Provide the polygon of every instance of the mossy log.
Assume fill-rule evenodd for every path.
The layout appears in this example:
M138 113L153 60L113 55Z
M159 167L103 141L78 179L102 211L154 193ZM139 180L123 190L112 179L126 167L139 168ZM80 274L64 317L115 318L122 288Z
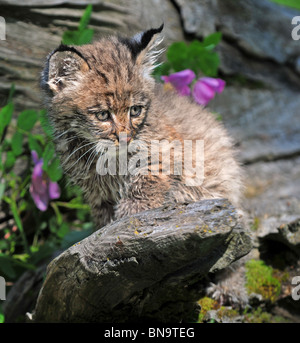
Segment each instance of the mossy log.
M170 205L140 213L114 222L97 231L85 239L69 248L50 263L47 270L47 275L37 301L35 311L29 316L33 322L123 322L142 321L177 322L195 319L197 303L203 289L203 281L207 274L223 269L236 260L248 253L251 248L251 240L242 228L236 211L226 199L216 199L184 204Z

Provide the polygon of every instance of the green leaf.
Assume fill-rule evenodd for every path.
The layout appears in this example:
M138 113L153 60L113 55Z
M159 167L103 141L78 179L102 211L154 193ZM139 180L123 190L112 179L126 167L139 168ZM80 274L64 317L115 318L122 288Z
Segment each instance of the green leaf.
M63 35L63 44L72 45L80 45L87 44L91 42L93 37L94 31L93 29L84 29L86 30L78 31L65 31Z
M204 46L206 47L213 48L221 41L222 37L222 33L220 32L216 32L204 38L203 43Z
M198 76L199 71L201 70L200 65L200 59L202 58L203 54L207 54L207 53L202 43L196 40L194 40L194 41L190 43L188 50L187 62L190 70L191 68Z
M39 113L39 119L42 127L47 136L52 137L53 137L54 131L51 125L48 117L47 112L46 110L41 110Z
M15 163L16 159L14 153L12 151L8 151L6 155L6 159L4 164L4 168L9 169L13 167Z
M58 207L56 203L55 202L51 202L51 205L55 212L57 223L58 225L62 225L63 221L63 218L61 212L60 212Z
M43 170L47 171L49 162L52 160L55 154L55 148L53 142L49 142L46 146L44 151L42 155L43 161Z
M39 157L42 156L42 152L43 152L42 148L39 142L34 136L30 135L28 139L28 141L29 147L31 151L36 151Z
M183 70L189 67L187 62L188 54L188 48L185 42L176 42L172 44L171 44L169 48L168 47L167 56L169 62L170 62L171 66L175 71L175 72Z
M6 185L4 182L0 182L0 200L1 200L3 196L5 191Z
M81 16L79 27L79 31L82 31L86 29L89 23L93 8L91 4L89 4L86 8L84 12L82 18Z
M201 70L206 76L213 77L217 76L218 70L218 68L220 61L218 54L213 52L207 52L202 54L200 59L199 60L199 67Z
M22 221L19 215L17 205L15 201L12 201L10 204L10 208L17 226L19 230L21 235L24 248L25 252L28 253L28 245L26 236L24 232Z
M280 4L284 6L295 8L299 10L300 10L300 5L299 0L270 0L273 2Z
M38 116L36 111L34 110L25 110L21 112L18 118L17 123L18 128L22 129L26 131L30 131L33 127L38 119Z
M8 103L7 105L3 107L0 111L0 137L1 137L3 133L6 126L9 125L9 124L11 120L14 108L14 107L13 103Z
M88 44L92 42L93 37L94 33L94 30L92 29L86 29L82 31L81 30L78 39L78 45Z
M63 223L62 223L57 232L58 237L63 238L70 230L69 225L65 222Z
M0 254L0 275L3 274L7 277L11 279L13 279L16 277L16 273L13 266L13 262L11 258L3 254Z
M81 45L91 43L94 34L94 30L92 29L87 29L87 27L89 23L92 11L92 5L88 5L85 10L82 17L81 17L79 25L78 30L72 31L69 30L64 32L62 39L62 43L64 44L71 45Z
M20 155L21 155L23 148L22 144L23 142L23 134L18 131L13 135L11 143L12 150L14 154L16 157Z
M70 31L68 30L63 33L62 42L63 44L70 45L78 45L79 38L80 36L80 32L78 31Z
M62 178L63 174L62 168L61 168L59 159L57 158L55 158L48 167L47 170L48 176L50 177L51 181L55 182L60 180Z
M13 257L6 255L2 253L0 253L0 275L4 275L4 276L13 280L24 272L24 270L28 269L33 270L37 268L34 265L30 263L24 262L18 259L18 255L13 255Z

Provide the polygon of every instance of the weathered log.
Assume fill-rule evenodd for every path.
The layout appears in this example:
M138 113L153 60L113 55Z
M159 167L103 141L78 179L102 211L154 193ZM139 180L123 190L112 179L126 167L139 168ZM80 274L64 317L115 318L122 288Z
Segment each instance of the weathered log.
M147 320L169 322L192 320L195 314L196 302L200 297L203 290L203 280L208 273L223 269L236 260L248 253L251 248L251 240L242 228L236 211L225 198L178 205L166 205L160 208L142 212L131 217L127 217L112 223L71 247L56 258L49 264L45 281L39 295L34 313L31 320L35 322L119 322Z

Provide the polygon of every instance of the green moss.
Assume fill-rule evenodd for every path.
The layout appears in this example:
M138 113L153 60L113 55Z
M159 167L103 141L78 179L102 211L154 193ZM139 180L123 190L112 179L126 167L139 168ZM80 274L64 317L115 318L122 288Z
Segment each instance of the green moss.
M274 271L272 267L265 265L264 261L258 260L249 260L246 264L246 279L247 277L246 287L249 293L257 293L262 295L264 299L273 302L277 299L280 293L281 289L281 284L279 280L274 276Z
M263 311L263 309L259 307L260 308L258 308L254 310L249 313L244 313L244 322L249 323L282 323L289 322L286 318L279 316L274 316L271 314L267 312Z
M217 314L218 318L222 319L223 317L227 317L232 319L233 318L237 317L239 314L239 312L235 309L230 309L223 306L222 305Z
M219 308L219 305L217 301L208 297L203 297L197 302L200 304L201 308L201 310L199 314L198 323L202 323L205 316L207 312L211 310L215 310Z
M260 223L260 219L258 217L254 217L253 221L251 225L251 230L253 231L257 231L259 227Z
M296 9L300 9L300 5L299 0L271 0L271 1L279 4L282 5L289 7L295 8Z

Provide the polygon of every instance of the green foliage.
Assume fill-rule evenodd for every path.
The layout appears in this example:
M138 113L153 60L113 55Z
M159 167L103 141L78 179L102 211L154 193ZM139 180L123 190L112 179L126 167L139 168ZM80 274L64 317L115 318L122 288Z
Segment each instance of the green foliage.
M249 309L246 309L244 315L244 322L247 323L282 323L289 322L286 318L279 316L275 316L270 313L265 311L260 307L259 307L255 309L252 309L251 313L250 311L249 313Z
M194 71L196 75L202 74L211 77L217 76L218 69L220 61L218 54L214 50L217 45L223 36L219 31L204 38L202 42L195 40L188 44L184 42L176 42L170 45L167 51L167 62L157 67L154 72L154 76L159 80L162 75L167 75L174 72L178 72L185 69L190 69Z
M290 7L297 9L299 9L300 11L300 4L299 0L269 0L271 1L278 4Z
M218 309L220 306L217 301L211 298L207 297L203 297L197 302L200 304L201 308L198 319L198 323L202 323L208 311Z
M246 279L247 277L246 287L249 293L257 293L262 295L264 299L273 302L277 299L280 293L281 289L281 284L279 280L274 277L274 271L272 267L266 265L263 261L259 260L249 260L246 264Z
M0 307L0 324L3 323L4 323L5 319L4 313L1 304Z
M38 115L36 111L34 110L24 110L19 114L17 122L17 126L20 130L24 130L28 132L31 131L31 130L37 121L38 117Z
M88 29L87 27L89 23L91 17L92 11L92 5L88 5L86 8L84 13L80 21L78 29L74 31L65 31L63 35L63 39L62 40L63 44L72 45L81 45L91 43L92 39L93 39L94 31L93 29Z
M0 109L0 136L1 140L0 153L1 157L0 162L0 194L1 210L8 219L2 226L0 232L0 275L11 281L16 280L25 270L34 269L40 261L51 256L54 251L60 249L65 249L92 233L93 229L90 216L89 206L85 204L80 189L70 185L67 179L63 175L59 160L56 154L53 140L53 131L45 109L39 110L27 109L19 113L14 113L13 97L15 88L12 84L8 97L7 104ZM46 211L42 212L37 208L29 192L34 165L31 156L33 150L37 152L39 159L43 158L43 169L45 176L54 182L58 182L61 190L61 195L59 199L51 201ZM77 36L68 35L68 44L88 43L92 40L93 32L87 28L91 16L92 6L88 6L80 22ZM0 323L5 320L0 308ZM17 119L13 119L13 113ZM13 219L12 225L9 219Z
M2 136L6 127L8 126L11 120L14 108L13 103L9 103L1 109L0 114L0 136Z

